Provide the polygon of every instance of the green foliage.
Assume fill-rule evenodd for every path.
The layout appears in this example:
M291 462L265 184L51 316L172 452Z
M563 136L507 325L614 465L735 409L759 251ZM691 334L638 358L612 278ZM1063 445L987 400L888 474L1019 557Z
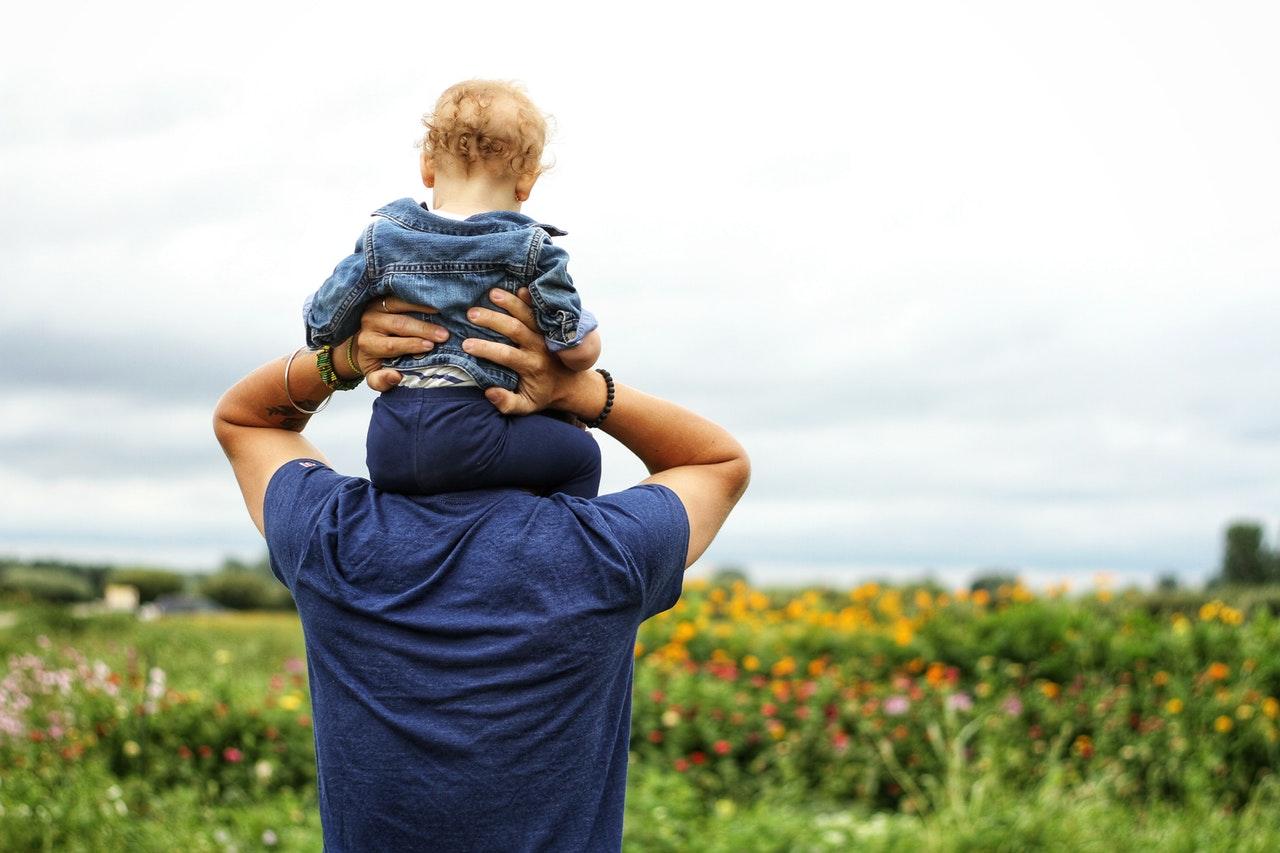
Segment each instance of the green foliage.
M1263 530L1261 525L1253 522L1235 522L1228 527L1225 534L1225 543L1221 576L1226 583L1248 584L1259 584L1266 581L1268 557L1263 546Z
M943 596L932 588L771 591L689 582L678 607L643 624L637 651L625 847L634 851L1053 850L1280 850L1280 751L1280 621L1264 602L1247 609L1248 596L1276 595L1266 588L1224 588L1222 597L1169 611L1139 596L1034 597L1017 587ZM267 613L194 615L140 622L127 614L77 619L64 607L20 607L18 625L0 631L0 674L9 696L29 695L20 738L0 737L0 850L315 850L321 847L302 635L296 615ZM39 685L67 680L72 689L41 692Z
M186 580L182 574L166 570L139 568L117 569L109 575L109 582L115 584L132 585L138 589L140 602L145 603L153 601L162 595L180 592L186 588Z
M976 591L983 590L994 595L1001 586L1013 586L1018 580L1016 573L1007 570L995 569L987 569L979 572L970 585L970 591Z
M20 601L41 601L63 603L90 601L96 597L92 584L85 578L73 572L54 568L36 568L19 565L13 565L5 568L0 576L0 593Z
M257 572L238 569L231 569L222 571L203 580L200 586L200 593L226 607L237 610L274 610L289 609L294 606L292 598L287 589L274 578L268 579Z

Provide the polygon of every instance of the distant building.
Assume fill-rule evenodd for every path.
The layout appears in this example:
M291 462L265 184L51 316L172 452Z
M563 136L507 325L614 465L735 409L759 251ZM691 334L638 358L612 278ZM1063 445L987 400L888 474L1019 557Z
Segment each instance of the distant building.
M160 596L155 601L141 607L138 612L138 617L145 621L150 621L165 615L201 612L217 612L227 610L222 605L202 596L179 593Z
M109 583L105 586L104 595L104 609L111 612L133 612L137 610L139 605L139 591L137 587L130 585Z

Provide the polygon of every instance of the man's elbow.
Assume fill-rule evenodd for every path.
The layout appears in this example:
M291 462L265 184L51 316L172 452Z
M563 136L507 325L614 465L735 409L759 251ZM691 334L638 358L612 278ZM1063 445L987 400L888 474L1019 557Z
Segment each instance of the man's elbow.
M745 492L749 484L751 475L751 465L749 457L744 448L739 445L735 456L725 463L727 485L734 503L738 501Z
M236 426L232 418L233 408L228 401L228 395L224 394L215 407L212 417L212 426L215 437L225 451L229 446L236 432Z

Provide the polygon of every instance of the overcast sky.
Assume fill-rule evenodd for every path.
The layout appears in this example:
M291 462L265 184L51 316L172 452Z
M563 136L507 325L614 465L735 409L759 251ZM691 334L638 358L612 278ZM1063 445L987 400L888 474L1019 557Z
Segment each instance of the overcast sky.
M555 121L554 169L539 182L524 212L566 229L571 274L603 325L605 366L619 379L714 417L742 438L755 463L752 488L708 555L708 562L752 565L768 579L965 573L982 566L1016 567L1033 577L1148 579L1168 570L1199 579L1215 565L1222 526L1235 516L1280 523L1280 86L1279 15L1270 3L917 3L722 5L649 3L625 13L605 4L204 5L170 4L29 4L9 10L0 43L0 332L0 553L209 566L226 554L257 556L263 549L208 424L218 394L255 366L302 344L301 304L351 248L374 209L398 197L428 198L415 168L419 120L445 86L471 76L519 79ZM361 475L370 391L341 394L307 431L340 470ZM604 436L607 491L642 478L640 465Z

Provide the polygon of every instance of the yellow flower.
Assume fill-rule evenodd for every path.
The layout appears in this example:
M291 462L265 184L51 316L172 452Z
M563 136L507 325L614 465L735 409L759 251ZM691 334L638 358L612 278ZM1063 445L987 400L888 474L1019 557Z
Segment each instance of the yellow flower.
M751 654L747 654L742 660L743 668L748 671L754 671L758 669L760 665L759 659L755 656Z
M1233 722L1229 716L1221 715L1215 719L1214 726L1215 730L1220 733L1225 733L1230 732L1233 727Z
M300 696L295 693L290 693L281 697L279 701L280 707L287 711L294 711L301 707L302 701Z
M682 621L677 625L672 637L672 642L677 643L683 643L697 635L697 629L692 622L686 621Z
M1199 612L1199 618L1203 621L1211 621L1217 617L1223 606L1222 602L1216 600L1208 602L1200 607Z
M1187 633L1190 629L1190 622L1185 616L1179 613L1174 615L1172 622L1172 627L1175 633L1181 635Z
M679 712L674 709L667 709L660 718L663 725L669 728L674 727L679 724L681 718Z
M132 740L127 740L122 746L122 750L125 755L131 757L135 757L140 754L141 750L139 744Z
M636 642L634 652L634 656L638 658L642 656L644 652L645 648L643 642Z
M1280 701L1273 697L1268 697L1262 701L1262 709L1264 714L1271 719L1276 719L1280 714Z
M1166 710L1171 714L1176 715L1182 712L1184 706L1182 700L1176 697L1170 699L1166 704Z
M914 632L910 620L900 617L895 621L893 635L895 643L900 646L907 646L912 640Z
M1170 677L1168 673L1162 670L1155 673L1152 678L1152 683L1156 686L1163 686L1169 683Z
M1249 720L1254 714L1255 710L1252 706L1241 704L1236 711L1236 717L1241 720Z
M771 669L772 674L776 677L784 677L793 673L796 667L794 659L789 655L773 665Z

